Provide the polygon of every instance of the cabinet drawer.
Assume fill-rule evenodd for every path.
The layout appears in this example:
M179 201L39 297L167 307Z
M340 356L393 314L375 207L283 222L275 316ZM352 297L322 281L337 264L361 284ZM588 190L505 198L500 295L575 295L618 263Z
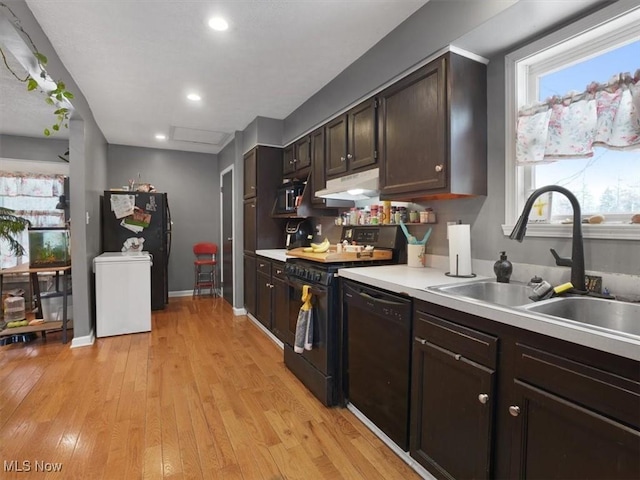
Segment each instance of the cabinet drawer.
M280 262L272 262L271 265L271 270L272 278L277 278L279 279L286 280L286 278L284 270L284 264Z
M418 311L414 327L414 335L422 338L431 343L446 349L465 358L493 369L496 369L498 338L493 336Z
M636 428L640 428L640 378L629 379L538 349L520 343L516 345L516 377L522 380L579 404L630 425Z
M271 275L271 263L270 261L266 259L261 257L257 257L256 268L257 272L260 272L270 277Z

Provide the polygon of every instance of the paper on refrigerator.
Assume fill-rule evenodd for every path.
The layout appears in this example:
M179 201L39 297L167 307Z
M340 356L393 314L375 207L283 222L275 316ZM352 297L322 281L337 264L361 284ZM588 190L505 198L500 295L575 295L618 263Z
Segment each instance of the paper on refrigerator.
M120 219L133 214L135 205L135 195L124 195L114 194L110 196L111 209L114 213L116 218Z

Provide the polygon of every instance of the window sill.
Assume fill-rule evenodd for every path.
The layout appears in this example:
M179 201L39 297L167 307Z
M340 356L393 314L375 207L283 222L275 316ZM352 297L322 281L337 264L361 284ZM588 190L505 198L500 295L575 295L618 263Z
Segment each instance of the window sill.
M640 224L608 224L582 224L583 238L591 239L630 240L640 240ZM528 224L526 235L530 237L541 237L568 238L572 238L572 224ZM502 225L502 229L505 236L509 236L515 225Z

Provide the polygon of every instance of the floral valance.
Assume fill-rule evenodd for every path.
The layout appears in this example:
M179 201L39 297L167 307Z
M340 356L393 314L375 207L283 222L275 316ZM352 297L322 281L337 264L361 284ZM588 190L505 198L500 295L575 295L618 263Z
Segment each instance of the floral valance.
M591 83L583 93L572 93L563 97L553 97L544 102L522 108L518 115L516 147L516 160L518 164L530 164L550 162L564 158L585 158L593 155L593 147L598 145L619 149L626 149L640 146L640 69L632 76L628 73L616 75L606 84Z
M12 197L17 196L40 197L57 197L63 194L64 175L26 174L0 171L0 196L8 196Z

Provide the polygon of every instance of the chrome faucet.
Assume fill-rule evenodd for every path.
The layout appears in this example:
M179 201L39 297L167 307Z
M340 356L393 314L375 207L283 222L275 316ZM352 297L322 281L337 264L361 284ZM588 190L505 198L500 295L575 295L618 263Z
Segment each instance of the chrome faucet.
M566 258L560 257L554 249L550 250L555 259L558 266L566 266L571 267L571 281L574 293L587 294L587 289L585 283L584 248L583 244L581 211L579 202L573 193L567 189L563 187L555 185L549 185L540 188L534 191L527 200L523 209L522 213L509 237L510 239L522 242L526 233L528 218L531 210L536 199L544 193L553 191L561 193L570 201L573 211L572 255L572 258Z

